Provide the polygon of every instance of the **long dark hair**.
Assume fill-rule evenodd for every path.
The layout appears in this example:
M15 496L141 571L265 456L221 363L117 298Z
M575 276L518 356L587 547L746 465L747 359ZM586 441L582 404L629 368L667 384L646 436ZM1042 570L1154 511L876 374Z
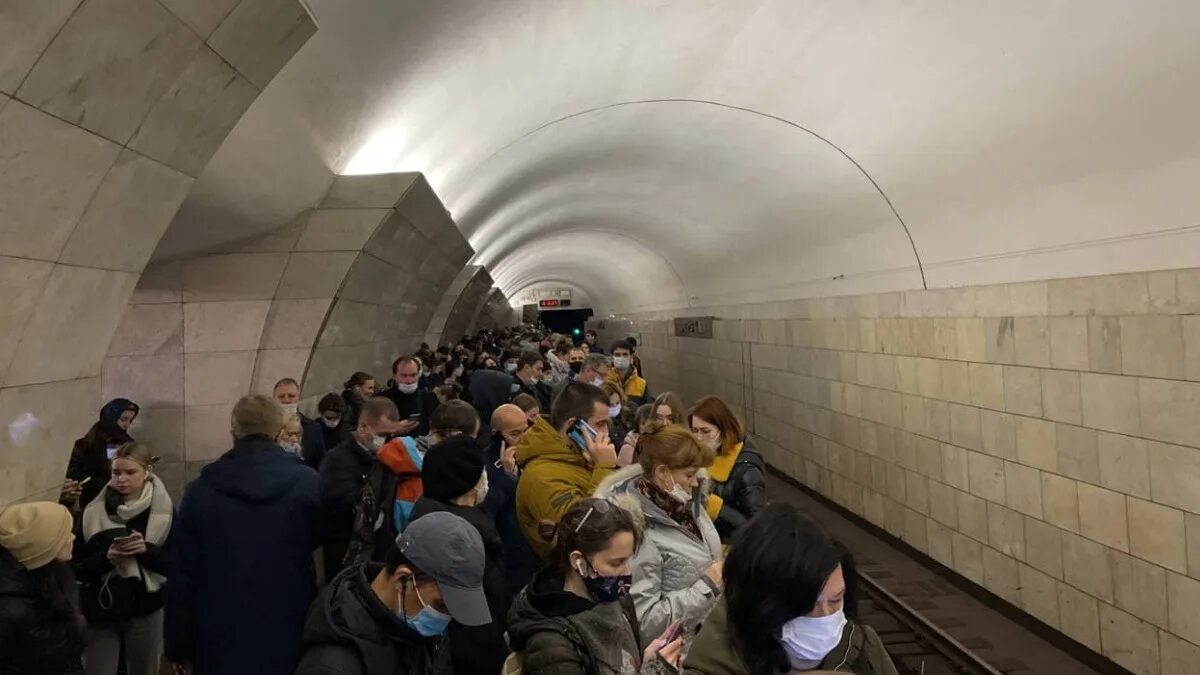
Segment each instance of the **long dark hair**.
M69 563L54 559L50 563L28 572L40 596L55 617L66 622L73 637L79 642L84 641L86 621L81 613L78 588L75 576Z
M840 564L846 584L844 612L851 619L857 614L857 580L853 560L844 547L821 527L794 507L784 504L775 504L766 508L734 536L724 568L724 575L729 631L733 647L747 666L751 675L768 675L788 666L787 657L778 641L783 625L794 618L808 614L812 610L827 579Z

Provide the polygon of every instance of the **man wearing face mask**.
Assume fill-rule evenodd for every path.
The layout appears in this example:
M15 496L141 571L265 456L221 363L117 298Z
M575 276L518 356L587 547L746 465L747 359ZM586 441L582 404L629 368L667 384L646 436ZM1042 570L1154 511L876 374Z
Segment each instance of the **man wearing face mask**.
M397 424L398 416L395 406L389 399L378 397L366 400L358 419L358 425L348 438L327 454L320 471L320 502L329 524L329 541L324 549L326 578L331 579L342 567L354 524L354 512L368 472L376 460L376 456Z
M398 411L399 421L392 433L397 436L422 436L428 433L430 417L438 404L436 395L428 389L421 389L419 383L422 367L421 362L415 356L401 356L394 361L392 370L395 386L377 394L376 397L382 397L392 401Z
M301 394L301 390L297 381L292 378L283 378L276 383L273 390L274 399L284 408L285 419L294 414L299 418L301 426L300 457L306 464L315 470L319 470L327 449L324 442L324 437L321 423L306 416L298 410L298 406Z
M652 398L649 393L646 380L641 376L634 364L632 347L627 341L621 340L612 347L612 368L608 373L608 381L612 382L622 388L629 403L635 407L650 402Z
M510 591L515 594L528 583L539 564L523 535L517 519L515 502L519 473L516 463L516 448L520 445L530 426L526 413L514 404L503 404L496 408L490 418L490 436L484 440L488 443L486 460L490 487L487 497L480 507L490 514L494 520L504 545L505 572L510 584Z
M549 410L552 397L550 388L543 381L545 366L545 360L538 352L531 350L524 350L517 359L517 368L514 374L516 388L511 394L525 393L534 397L538 402L542 410Z
M483 586L493 620L487 625L471 627L452 621L447 634L455 673L500 673L508 651L503 636L506 626L505 619L512 596L505 573L504 544L491 516L480 507L490 492L483 451L472 437L461 435L446 439L431 448L426 455L421 472L425 495L414 505L409 526L432 514L451 513L464 519L478 531L484 545L485 559Z
M580 360L578 370L570 381L575 381L589 384L600 388L609 377L609 373L612 366L612 360L609 356L602 354L589 354L585 356L579 351ZM556 389L555 394L562 391L568 381L563 381ZM576 368L572 367L573 373Z
M483 587L485 571L485 548L478 531L462 518L446 512L435 512L411 523L388 553L384 563L367 563L346 568L320 595L304 629L305 650L296 675L449 675L454 672L444 636L452 621L463 626L483 626L493 621Z

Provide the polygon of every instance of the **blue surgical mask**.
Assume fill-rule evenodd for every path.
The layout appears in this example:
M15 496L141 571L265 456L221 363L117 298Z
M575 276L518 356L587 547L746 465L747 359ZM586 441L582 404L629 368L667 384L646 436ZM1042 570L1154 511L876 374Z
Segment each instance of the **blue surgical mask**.
M415 617L408 617L404 612L403 601L398 605L397 613L409 627L422 636L427 638L440 636L444 634L452 617L436 610L427 605L421 596L416 584L414 582L413 589L422 605L422 608Z

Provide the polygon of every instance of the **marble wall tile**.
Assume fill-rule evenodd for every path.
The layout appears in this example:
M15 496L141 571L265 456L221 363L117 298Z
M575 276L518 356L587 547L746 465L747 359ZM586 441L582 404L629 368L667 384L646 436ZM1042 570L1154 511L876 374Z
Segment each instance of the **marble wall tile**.
M184 458L184 412L182 407L166 408L152 408L142 407L129 432L137 441L149 445L155 456L159 457L161 462L182 462ZM155 465L155 472L159 473L159 466ZM182 495L172 494L177 499Z
M6 3L4 10L6 19L0 26L0 92L13 93L44 50L81 0L45 0L37 2L22 2Z
M1060 630L1068 636L1096 652L1101 650L1099 627L1099 613L1098 604L1096 600L1066 584L1057 584L1060 622Z
M1162 673L1169 673L1181 675L1200 675L1200 646L1181 639L1165 631L1159 631L1160 641L1161 665Z
M1156 675L1160 674L1159 661L1158 631L1153 625L1142 621L1127 613L1106 604L1100 603L1100 611L1101 641L1104 655L1136 675Z
M296 251L357 251L363 248L381 226L385 218L394 212L384 209L317 209L311 211L305 223L303 232L295 246Z
M1041 488L1041 472L1037 469L1010 462L1005 463L1006 504L1008 507L1032 517L1039 519L1043 518Z
M1116 605L1120 608L1144 620L1163 628L1168 628L1168 606L1166 572L1161 568L1117 551L1110 551L1110 563L1112 567Z
M1120 319L1113 317L1088 317L1089 362L1088 369L1093 371L1117 374L1122 373L1122 353Z
M183 304L184 326L184 351L188 353L254 350L259 348L271 302L264 300L250 301L191 302Z
M1135 556L1181 573L1186 574L1188 570L1184 512L1132 497L1127 500L1130 540L1130 552Z
M1014 559L988 547L984 547L982 551L982 560L984 568L984 586L990 591L1010 603L1019 606L1020 602L1019 590L1020 586L1018 563Z
M209 405L198 405L188 406L184 412L185 454L188 463L213 460L218 458L232 447L231 420L232 402Z
M1050 473L1042 473L1042 491L1044 520L1048 523L1069 531L1078 533L1080 529L1077 484L1074 480Z
M278 349L262 350L258 352L251 389L252 393L272 393L275 383L286 377L290 377L301 382L305 397L315 393L322 395L328 391L341 391L341 382L335 383L336 389L330 387L326 384L317 383L312 386L308 385L313 378L305 376L305 370L312 350L308 348L302 349ZM354 371L352 370L341 376L343 382Z
M278 349L313 348L330 309L332 300L326 299L307 299L305 300L279 300L272 303L267 319L261 342L262 349Z
M1026 562L1040 571L1057 579L1063 579L1063 569L1061 552L1062 548L1062 531L1055 527L1040 520L1027 517L1025 521L1026 551Z
M183 262L183 298L185 302L197 302L231 300L270 300L287 280L283 278L285 268L289 263L288 255L281 253L262 253L258 254L219 254L207 255ZM331 292L325 297L333 297Z
M1087 538L1064 532L1062 536L1063 546L1064 581L1090 595L1108 603L1114 602L1111 565L1107 564L1109 549Z
M208 39L208 44L260 90L264 88L318 29L301 4L295 0L262 0L255 2L242 2L229 14Z
M20 493L0 492L0 505L31 497L55 500L59 493L73 441L85 433L98 414L99 384L98 377L0 389L0 421L6 427L27 413L31 420L28 436L15 436L8 433L0 433L0 471L14 470L4 482L6 491L19 484Z
M1002 366L972 363L969 367L969 373L971 393L971 403L976 406L1001 411L1005 410L1004 401L1004 379Z
M287 253L292 251L303 232L308 215L313 210L309 209L300 213L293 221L276 230L220 248L220 253Z
M968 452L969 489L972 494L996 503L1004 503L1005 499L1004 470L1003 460L980 453Z
M984 569L982 556L983 546L977 541L957 532L952 532L952 552L955 571L970 580L981 586L984 582Z
M155 103L129 143L129 147L191 176L199 176L228 134L259 94L259 90L206 46L201 46L179 77Z
M432 241L443 235L447 229L455 227L448 212L423 176L418 175L411 188L405 193L404 198L396 204L397 211Z
M1120 318L1122 370L1124 374L1169 378L1184 378L1184 345L1181 318L1171 316L1135 316Z
M338 292L338 298L349 300L380 305L397 305L402 302L404 292L414 280L411 273L403 271L376 257L365 254L357 257L346 276L345 280Z
M275 295L277 299L331 298L337 295L353 263L359 254L352 252L324 252L320 253L295 253L291 255Z
M1081 377L1081 387L1083 410L1083 424L1087 427L1124 434L1139 435L1141 431L1141 422L1138 415L1138 392L1136 379L1107 375L1084 373Z
M1155 502L1183 509L1193 513L1200 513L1200 449L1153 442L1148 442L1147 446L1150 468L1150 480L1151 496Z
M1027 612L1044 623L1055 628L1059 626L1057 584L1053 578L1027 565L1019 565L1021 607Z
M365 251L401 269L415 271L423 257L437 254L435 247L425 236L396 211L392 211L390 215L380 226L364 247Z
M1043 413L1047 419L1078 425L1082 423L1082 404L1079 374L1071 371L1049 370L1041 370L1041 377Z
M114 333L137 279L135 274L58 265L51 273L43 294L26 327L4 380L7 385L31 384L99 375L108 345L108 337ZM96 336L105 336L97 341Z
M86 206L120 151L118 146L43 113L18 101L13 101L0 112L0 222L5 224L0 230L0 250L9 255L53 261L57 259Z
M182 260L162 263L152 263L146 266L138 280L129 304L182 303L183 276L184 264Z
M88 0L72 16L44 53L18 91L20 98L54 115L122 144L127 142L149 109L178 77L201 44L200 38L154 0Z
M1200 645L1200 617L1195 610L1200 604L1200 581L1177 574L1168 572L1169 622L1171 631L1189 641Z
M0 306L0 324L8 329L0 332L0 372L6 371L18 346L24 328L42 296L54 263L0 256L0 294L5 300Z
M180 353L183 348L183 307L179 302L170 304L131 304L127 306L108 349L108 356L141 355L150 355L160 353Z
M1200 383L1165 380L1124 378L1132 384L1136 382L1138 401L1140 405L1142 435L1148 438L1200 447L1200 415L1195 414L1200 408Z
M988 503L987 507L989 528L988 542L990 546L1005 555L1022 561L1025 557L1024 517L1020 513L993 503Z
M101 372L102 392L105 400L121 397L128 398L144 407L182 407L184 398L183 357L180 353L169 354L130 356L116 356L105 359Z
M184 355L184 397L186 406L201 406L223 403L231 404L250 392L256 352L251 351L190 353Z
M1015 417L1015 426L1018 460L1024 465L1054 472L1058 470L1058 454L1056 434L1056 429L1054 423L1039 419L1023 417Z
M144 268L159 240L190 190L192 179L166 166L127 150L122 152L102 183L67 242L58 261L65 263L139 272Z
M1088 326L1087 318L1079 317L1051 317L1049 321L1051 352L1051 365L1055 368L1075 370L1087 370L1089 365Z
M1126 511L1126 500L1125 495L1084 483L1077 483L1080 518L1080 532L1085 536L1108 546L1125 552L1129 551L1129 538Z
M1148 499L1150 495L1150 486L1149 459L1146 440L1140 438L1100 432L1097 441L1097 449L1100 479L1100 484L1104 487L1130 495Z
M1094 430L1065 424L1056 424L1056 433L1058 448L1058 473L1083 481L1094 484L1100 483L1098 451L1098 432Z
M207 38L236 6L240 0L159 0L162 4L193 30L202 38Z

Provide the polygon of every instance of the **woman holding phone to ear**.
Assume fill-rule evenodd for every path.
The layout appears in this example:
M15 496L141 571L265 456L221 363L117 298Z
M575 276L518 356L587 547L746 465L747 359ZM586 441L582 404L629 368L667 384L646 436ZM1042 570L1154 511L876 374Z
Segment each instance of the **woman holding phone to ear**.
M76 568L80 582L83 613L89 622L85 661L89 675L116 675L121 645L125 646L127 675L156 675L163 648L162 590L167 578L167 548L173 516L173 503L163 484L151 471L156 459L145 444L127 443L116 450L111 469L111 478L100 494L84 510L82 521L83 540Z

